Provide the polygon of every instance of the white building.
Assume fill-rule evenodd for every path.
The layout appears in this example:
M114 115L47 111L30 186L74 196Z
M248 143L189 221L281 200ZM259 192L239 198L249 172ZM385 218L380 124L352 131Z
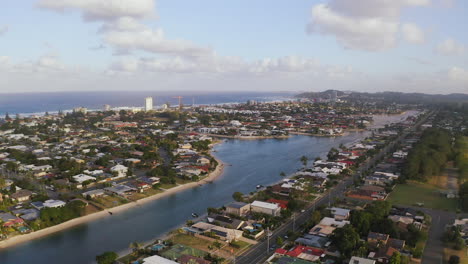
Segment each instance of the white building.
M251 211L254 212L262 213L274 216L279 216L280 214L281 206L280 208L277 204L259 201L253 201L255 202L251 203Z
M111 106L109 104L105 104L103 107L103 111L110 111L111 110Z
M122 177L127 175L128 168L126 166L119 164L111 168L111 172L116 172L118 177Z
M66 203L60 200L46 200L43 204L44 207L51 208L57 208L62 207L66 205Z
M155 256L148 257L143 259L143 264L176 264L178 263L171 260L161 257L157 255L153 255Z
M375 264L376 262L377 261L369 259L353 256L350 261L349 264Z
M86 181L90 180L95 181L96 179L97 178L84 174L81 174L73 176L74 181L80 183L80 184Z
M146 97L145 100L145 111L151 111L153 108L153 98L151 97Z

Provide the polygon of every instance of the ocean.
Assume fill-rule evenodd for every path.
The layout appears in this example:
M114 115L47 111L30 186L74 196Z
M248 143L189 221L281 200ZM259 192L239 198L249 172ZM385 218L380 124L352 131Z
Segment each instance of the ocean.
M102 109L104 104L108 104L112 107L143 107L145 97L152 96L154 105L161 105L167 103L171 105L178 105L178 99L173 97L179 96L183 96L182 103L186 105L192 105L192 103L199 105L231 103L245 102L248 100L255 100L263 102L292 99L295 94L284 92L199 92L167 91L163 92L159 91L97 91L93 92L63 92L29 93L0 94L0 118L7 113L11 114L38 114L46 112L54 112L71 110L76 107L85 107L89 109Z

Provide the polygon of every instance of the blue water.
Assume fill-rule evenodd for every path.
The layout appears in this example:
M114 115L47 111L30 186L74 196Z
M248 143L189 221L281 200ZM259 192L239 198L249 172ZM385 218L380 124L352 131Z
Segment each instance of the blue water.
M311 160L318 156L324 157L331 147L335 147L363 138L366 133L352 133L346 136L334 138L298 136L293 136L288 139L268 139L251 141L233 140L228 140L222 144L215 146L215 155L228 165L220 178L212 183L191 189L112 215L39 239L11 248L0 250L0 264L34 263L39 264L61 263L74 264L93 263L95 256L107 251L115 251L120 252L128 249L129 244L134 241L147 242L183 224L191 218L191 212L204 213L207 207L218 207L232 201L232 194L237 191L248 193L254 191L257 184L268 185L281 180L280 172L291 173L302 167L300 157L304 155Z
M7 111L9 114L24 113L35 113L49 111L49 112L69 110L78 107L86 107L90 109L102 109L104 104L108 104L113 107L134 106L143 106L145 97L152 96L154 105L161 105L168 102L172 105L178 105L178 99L174 98L176 96L183 96L182 102L186 105L197 104L215 104L237 102L245 102L250 99L262 101L269 101L293 97L291 93L230 92L202 93L204 92L182 92L138 91L112 91L104 92L64 92L34 93L0 94L0 116L3 116Z

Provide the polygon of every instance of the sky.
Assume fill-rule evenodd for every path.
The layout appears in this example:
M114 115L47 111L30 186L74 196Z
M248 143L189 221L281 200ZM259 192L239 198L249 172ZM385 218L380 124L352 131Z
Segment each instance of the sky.
M171 0L22 0L3 2L0 12L0 93L67 91L159 90L204 91L283 91L296 92L332 89L372 92L390 91L436 93L468 93L468 4L465 0L258 0L233 0L229 1L209 0L188 1Z

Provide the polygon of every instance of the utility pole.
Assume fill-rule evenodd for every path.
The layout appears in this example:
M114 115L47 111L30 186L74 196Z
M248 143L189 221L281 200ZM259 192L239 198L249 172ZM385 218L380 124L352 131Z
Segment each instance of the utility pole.
M267 255L269 253L270 243L269 238L270 240L270 234L269 227L267 227Z
M292 231L295 232L295 219L296 215L294 213L293 216L293 226Z

